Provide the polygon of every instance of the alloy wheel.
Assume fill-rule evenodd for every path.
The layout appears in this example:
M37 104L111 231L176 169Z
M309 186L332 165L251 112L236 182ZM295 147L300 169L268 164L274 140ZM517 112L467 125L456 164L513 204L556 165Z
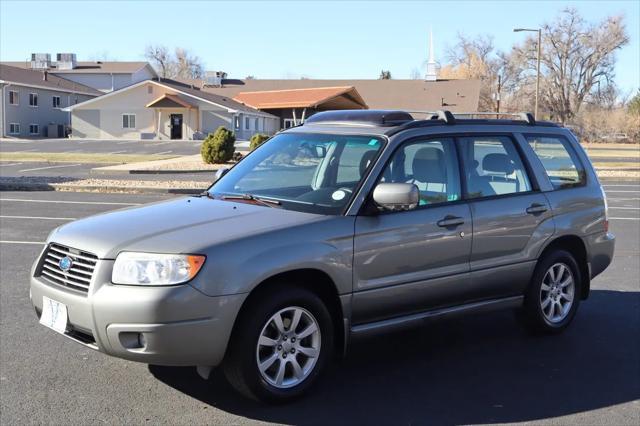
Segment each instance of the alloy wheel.
M541 287L540 296L540 306L543 314L548 321L553 324L559 323L565 319L569 313L573 304L575 293L575 281L570 268L565 263L556 263L547 270L544 276Z
M263 379L276 388L283 389L294 387L304 381L312 372L320 355L321 337L319 324L312 314L304 308L293 306L282 309L273 315L265 324L260 334L256 349L257 366Z

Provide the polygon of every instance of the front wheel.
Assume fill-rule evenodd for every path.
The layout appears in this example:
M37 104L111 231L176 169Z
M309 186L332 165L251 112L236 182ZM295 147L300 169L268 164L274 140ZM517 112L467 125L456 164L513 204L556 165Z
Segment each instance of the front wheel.
M532 332L539 333L553 334L563 331L572 321L576 313L580 300L581 278L578 266L574 258L570 253L563 250L552 251L541 259L537 265L525 298L523 317L525 323Z
M231 339L230 346L223 366L226 377L235 389L246 396L270 402L283 402L300 396L307 391L320 374L333 350L333 329L329 312L320 298L311 292L300 288L286 286L258 299L254 298L244 310Z

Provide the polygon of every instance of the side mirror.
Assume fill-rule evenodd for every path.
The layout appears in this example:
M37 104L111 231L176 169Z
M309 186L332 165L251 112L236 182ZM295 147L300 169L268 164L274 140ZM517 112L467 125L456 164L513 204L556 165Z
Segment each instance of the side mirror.
M407 183L380 183L375 187L373 194L373 200L381 209L392 211L402 211L413 210L418 206L419 200L419 189L415 184Z
M217 170L215 174L215 181L217 181L227 174L230 169L228 168L221 168Z
M317 158L323 158L326 156L327 150L325 146L323 145L317 145L313 148L315 148L315 151Z

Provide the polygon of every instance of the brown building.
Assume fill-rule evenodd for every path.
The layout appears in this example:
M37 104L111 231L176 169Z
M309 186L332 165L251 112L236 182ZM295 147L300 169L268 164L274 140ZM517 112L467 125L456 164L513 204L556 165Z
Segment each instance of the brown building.
M249 102L246 92L298 91L302 89L334 89L338 87L352 87L369 109L398 109L408 111L432 111L446 109L455 112L477 112L480 90L480 80L438 80L434 81L416 80L346 80L325 80L305 79L295 80L285 79L281 80L269 79L249 79L247 80L222 80L219 86L204 85L202 81L194 81L190 83L212 93L229 97L244 103ZM296 110L297 116L293 117L293 108L274 114L281 117L283 126L300 118L301 110ZM306 118L315 111L307 110ZM247 104L259 109L264 109L254 104ZM283 92L281 95L267 95L270 96L286 96ZM332 109L347 109L342 107Z
M242 92L235 95L234 100L246 105L280 117L280 127L289 128L304 121L308 117L319 111L350 109L368 109L367 105L355 88L351 86L344 87L330 87L264 91Z

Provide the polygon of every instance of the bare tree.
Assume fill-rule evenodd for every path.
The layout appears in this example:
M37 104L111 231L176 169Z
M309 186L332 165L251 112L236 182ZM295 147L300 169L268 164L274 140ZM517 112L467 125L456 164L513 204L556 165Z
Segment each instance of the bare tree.
M204 67L199 57L191 54L187 49L177 47L172 55L167 47L162 45L150 45L146 47L144 56L149 60L159 73L162 78L176 78L195 79L204 77Z
M586 100L595 98L594 89L601 93L614 89L606 87L613 84L615 57L614 52L629 42L622 17L607 17L601 22L594 24L587 24L575 9L565 9L555 21L542 27L541 84L541 101L551 114L564 123L572 119ZM535 38L529 38L521 45L514 48L513 60L523 66L524 71L521 77L525 83L535 78Z
M145 49L144 57L149 60L159 73L162 78L168 78L172 77L172 73L171 66L172 60L169 52L166 46L158 45L148 45Z
M380 80L387 80L392 79L391 72L388 70L382 70L379 77Z
M505 65L501 55L495 52L492 37L485 35L481 35L473 39L458 33L456 44L448 48L446 56L448 64L442 67L439 74L441 78L458 79L475 79L481 81L481 89L478 110L483 111L495 111L495 103L493 95L497 89L497 77Z
M422 79L422 76L419 68L417 67L416 67L412 69L410 75L410 79L414 80L418 80Z
M191 79L196 79L201 78L204 74L204 69L199 57L193 55L187 50L183 48L175 48L175 61L176 65L175 70L175 77Z

